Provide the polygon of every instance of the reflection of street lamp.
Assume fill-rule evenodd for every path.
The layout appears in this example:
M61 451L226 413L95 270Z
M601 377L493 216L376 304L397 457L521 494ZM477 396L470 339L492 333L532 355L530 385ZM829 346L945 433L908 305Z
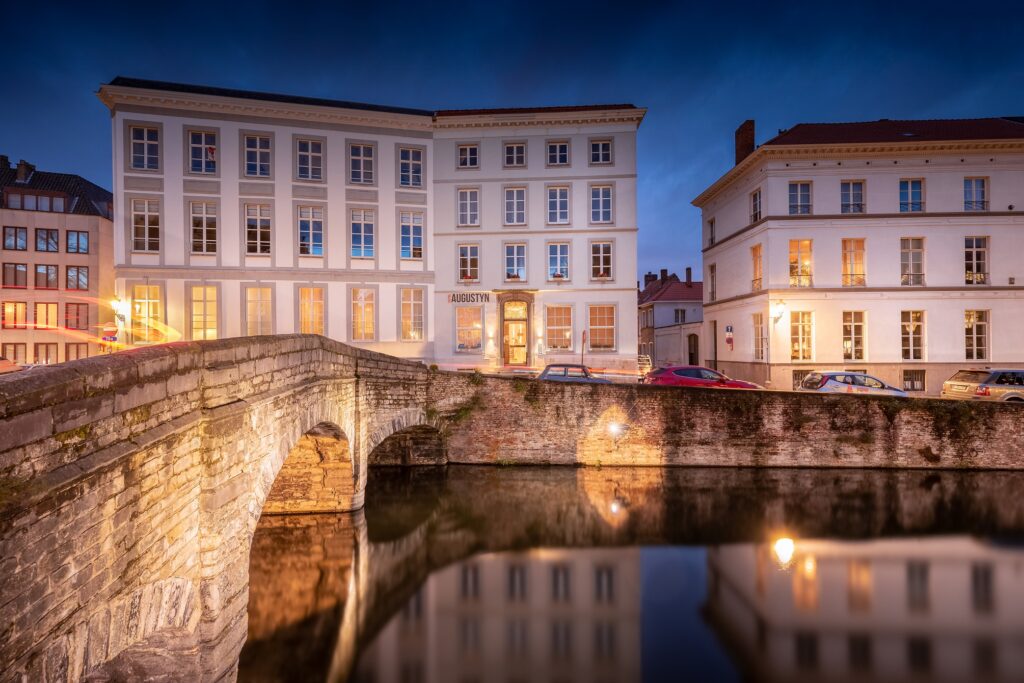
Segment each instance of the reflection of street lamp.
M795 551L795 541L791 538L783 537L776 540L772 547L774 553L777 561L781 568L785 569L789 566L793 558Z

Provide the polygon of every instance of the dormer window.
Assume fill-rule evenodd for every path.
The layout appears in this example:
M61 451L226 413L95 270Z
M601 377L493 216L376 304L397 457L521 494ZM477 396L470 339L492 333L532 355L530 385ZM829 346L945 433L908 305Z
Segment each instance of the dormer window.
M10 209L18 209L32 211L41 211L62 213L66 212L66 199L65 195L44 194L33 192L6 190L4 206Z

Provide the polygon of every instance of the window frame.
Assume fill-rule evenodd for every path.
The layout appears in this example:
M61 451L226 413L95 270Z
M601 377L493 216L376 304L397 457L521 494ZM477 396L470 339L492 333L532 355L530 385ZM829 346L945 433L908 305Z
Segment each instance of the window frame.
M461 186L456 188L455 193L455 201L456 227L463 228L475 228L481 226L482 204L482 191L480 186ZM471 209L474 203L474 200L468 198L468 193L475 193L475 220L471 220L474 214ZM463 193L467 193L465 216L466 220L463 219Z
M553 138L545 140L545 167L548 168L570 167L572 164L572 159L571 140L568 138ZM557 161L554 163L551 162L552 145L565 145L565 162ZM556 155L561 156L560 151L556 151Z
M964 199L963 210L968 213L985 212L989 210L990 203L989 196L989 178L986 176L965 176L963 180L964 184ZM977 192L978 188L976 183L980 181L981 185L981 199L977 199ZM968 186L969 181L971 183L970 192ZM968 199L969 191L972 198Z
M308 183L323 184L327 182L328 158L328 146L326 137L301 134L293 134L292 148L293 156L293 181L301 183ZM301 161L303 155L309 156L309 176L303 176L301 170L302 166ZM313 167L313 161L314 157L319 157L319 178L312 177ZM303 153L300 149L301 143L310 143L309 151ZM312 144L320 144L320 152L312 152Z
M611 182L597 182L588 184L588 192L590 208L589 215L590 220L589 225L613 225L616 223L615 218L615 184ZM597 199L599 203L598 210L599 220L594 220L594 204L595 200L594 193L596 189L602 193ZM603 193L607 189L607 219L604 218L606 210L604 206L605 200Z
M91 249L91 235L89 230L73 230L69 229L65 231L66 238L65 243L65 253L74 254L89 254ZM76 235L75 241L76 241L75 250L71 249L71 239L72 235ZM84 234L85 240L85 250L81 250L81 238Z
M601 303L603 302L587 302L586 307L587 316L586 319L586 328L588 333L587 346L587 352L592 353L616 353L618 350L618 328L619 322L618 309L618 305L613 302ZM596 308L610 308L612 311L612 324L610 328L612 331L612 345L610 348L602 347L595 348L593 345L594 341L594 336L593 332L595 328L592 319L592 311ZM599 329L607 329L609 326L599 326Z
M571 282L572 278L572 242L569 240L553 240L545 242L546 270L546 280L549 282ZM562 272L560 263L563 257L561 253L552 254L552 247L565 247L565 262L564 275L558 276L555 274ZM557 271L552 269L552 260L553 256L559 263Z
M842 315L842 335L843 361L867 361L867 314L864 310L849 311L843 310ZM848 354L847 350L847 340L851 346Z
M416 210L399 207L398 212L398 232L399 262L422 263L426 258L426 212L422 210ZM405 229L408 225L409 229L408 241L409 247L409 256L404 255L406 238ZM415 256L417 227L419 231L419 256ZM407 214L410 220L404 219Z
M64 329L70 330L85 331L89 330L90 312L88 303L74 302L65 302ZM71 313L73 309L75 313L74 319L77 325L73 327L71 323L73 317ZM84 321L81 315L84 310Z
M380 233L377 229L379 212L376 207L366 206L349 206L347 210L348 240L348 257L350 261L369 262L376 262L379 254L377 237ZM360 253L356 253L356 224L359 224L359 247ZM357 222L356 213L361 214ZM370 219L369 223L366 218L369 213Z
M277 333L276 318L276 287L274 282L255 281L241 283L241 304L242 310L241 329L242 335L247 337L273 335ZM269 292L269 310L266 315L266 319L269 323L269 330L263 330L264 317L261 312L258 322L253 320L249 314L249 294L250 290L265 290ZM259 326L254 333L250 331L250 325L254 322ZM264 299L258 298L255 303L260 304L264 303Z
M123 149L125 173L134 174L163 174L163 166L164 131L162 122L135 120L126 120L123 122L124 128L124 144ZM151 156L147 145L156 144L155 167L143 166L135 166L134 141L135 143L133 131L136 129L156 130L156 140L153 144L147 138L142 141L146 147L144 158L148 160Z
M33 290L46 291L56 291L60 289L60 269L58 264L42 264L36 263L33 269ZM53 286L39 286L41 268L45 275L44 280L48 283L53 283Z
M484 307L482 304L459 304L454 307L452 324L454 329L453 342L453 353L460 354L467 354L482 355L484 348L484 336L486 322ZM478 330L479 336L479 346L476 348L459 349L460 334L460 330L467 330L471 331L478 328L468 327L460 327L459 311L463 309L474 310L478 313L480 325Z
M613 136L588 137L588 166L613 166L615 163L615 148ZM594 162L594 144L608 144L608 159Z
M921 237L900 237L900 285L907 287L926 287L926 237ZM919 254L920 273L913 272L914 261L913 254ZM904 265L910 266L911 272L905 272ZM919 247L914 246L915 241L921 242ZM906 264L904 263L905 257L909 257ZM906 242L910 246L905 246Z
M751 319L752 328L753 353L753 361L767 361L767 331L765 323L765 314L762 312L753 312Z
M125 283L125 291L130 294L129 303L131 313L127 328L127 332L132 344L139 345L161 344L167 341L166 337L167 311L166 289L164 281L146 280L130 280ZM146 291L146 298L142 300L147 302L147 310L151 315L155 301L159 309L157 316L147 315L144 320L151 321L144 326L140 326L136 323L139 318L135 314L137 287L153 288L157 295L156 299L151 298L152 291ZM139 329L149 330L146 334L148 338L140 340L135 332Z
M242 201L242 222L243 238L242 243L243 257L259 257L264 258L273 256L274 226L274 207L272 203L261 201ZM250 238L250 218L255 219L255 241ZM255 209L255 215L250 216L250 208ZM263 220L267 220L266 229L264 231ZM262 215L265 208L268 215ZM265 243L266 251L261 250ZM266 231L266 239L262 236ZM254 245L256 249L251 249Z
M790 238L788 242L787 258L789 271L789 288L813 288L814 284L814 238ZM801 247L803 243L807 244L808 265L805 271L801 256L803 252ZM796 249L795 254L793 248L796 243Z
M220 214L218 202L212 199L187 198L190 228L189 229L188 248L189 255L205 256L216 255L219 250L219 224ZM196 251L196 233L198 229L203 237L199 240L205 249ZM211 241L209 236L212 230L213 237L212 241L213 247L211 251L208 247ZM202 213L196 213L196 205L202 205ZM196 218L202 223L201 227L196 227ZM213 214L208 212L209 206L213 206ZM210 222L211 217L214 221L211 229Z
M75 265L65 265L65 289L68 291L90 291L90 271L89 266ZM74 281L75 286L72 288L72 270L75 276ZM82 276L84 273L84 287L80 286L82 283Z
M841 238L841 286L847 288L866 287L866 238ZM863 272L857 273L851 271L857 265L858 261ZM859 242L860 249L855 248Z
M617 268L615 261L616 245L614 239L592 239L588 241L588 254L589 260L588 267L589 281L594 282L610 282L614 281ZM595 276L594 263L594 247L599 244L604 245L609 245L608 262L609 271L607 276ZM602 261L601 266L604 267L604 254L599 254Z
M814 363L815 350L814 337L814 311L790 311L790 338L789 342L791 363ZM795 316L800 316L800 322L796 320ZM805 338L803 333L806 329L807 334ZM803 316L807 316L806 321ZM804 352L806 350L806 358Z
M348 314L347 337L349 342L356 344L373 343L379 341L379 285L349 284L346 288L348 307ZM369 303L372 307L371 334L368 338L365 334L365 324L359 339L355 336L355 307L357 303L354 298L357 291L366 291L372 293L372 299ZM365 321L366 317L365 307L368 303L364 300L359 304L363 307L361 319Z
M758 292L764 290L764 282L763 271L764 267L763 260L763 243L759 242L750 247L750 253L752 269L751 288L751 292Z
M60 253L60 240L59 238L60 230L56 228L35 228L34 234L35 238L35 252L40 253ZM52 244L53 248L49 248L39 249L41 236L43 238L43 242L48 246ZM54 239L51 241L51 234Z
M989 361L991 356L991 311L987 309L965 309L964 314L964 355L966 361ZM970 314L974 314L974 320L971 326L967 325ZM979 356L979 339L982 343ZM969 340L973 340L973 344L968 344ZM980 325L981 331L977 331Z
M571 184L559 183L545 185L545 221L547 226L572 226L572 188ZM552 191L559 192L565 190L565 220L560 220L562 209L561 204L562 200L561 196L556 196L556 220L552 221L552 213L551 209L552 195Z
M858 215L867 213L867 205L866 180L862 179L844 179L840 181L840 213ZM854 185L860 185L860 202L853 201L854 193ZM852 210L853 207L859 207L859 210Z
M502 167L506 169L513 168L526 168L528 165L528 144L526 140L502 140ZM522 147L522 163L518 163L508 164L508 147L518 147Z
M964 239L965 286L973 287L986 286L991 284L989 267L991 263L990 236L966 235ZM980 263L985 269L980 272L976 269ZM974 241L973 246L968 246L968 241ZM983 241L983 246L978 246L979 240ZM968 270L969 265L972 269ZM973 273L974 278L970 277Z
M201 127L187 125L183 127L183 157L184 175L189 176L213 178L220 177L221 163L220 165L221 137L219 128L209 127ZM212 170L205 170L196 171L192 169L193 160L192 155L195 148L203 149L204 155L201 161L204 169L208 162L204 156L209 147L206 138L211 135L215 138L212 146L214 150L213 165ZM192 141L193 133L202 136L203 140L198 146Z
M220 284L215 282L197 281L190 281L185 283L187 298L187 311L185 315L188 328L188 339L193 340L221 339L221 322L223 317L221 313L221 297ZM213 313L213 337L207 336L209 328L205 323L203 329L204 333L201 337L196 336L196 324L195 305L197 301L194 293L197 288L204 290L202 299L203 313L202 320L208 324L210 302L206 295L208 289L214 290Z
M2 279L2 289L28 290L28 268L29 264L25 263L9 262L5 261L2 265L3 270ZM13 274L13 283L8 283L8 270ZM18 284L18 279L22 280L22 284ZM18 276L20 272L21 277Z
M428 325L428 298L426 288L421 286L398 286L398 334L399 342L406 343L423 343L427 341ZM414 292L419 294L420 320L419 337L406 336L405 321L406 304L412 305L412 318L415 319L415 311L416 301L406 301L405 296L406 292Z
M247 181L275 181L276 146L275 135L273 131L243 129L239 131L240 168L239 170L241 179ZM258 139L267 138L269 147L265 150L257 146L254 151L258 154L255 161L257 173L249 174L248 155L249 149L248 144L249 138ZM267 174L263 175L258 172L262 162L260 158L264 150L267 154Z
M395 168L396 172L395 187L401 190L421 191L426 189L429 182L428 175L429 164L428 163L426 146L403 143L396 143L395 148ZM420 159L418 163L420 167L418 184L412 184L413 173L412 172L413 164L417 163L411 159L413 153L419 153ZM405 185L402 181L403 172L401 166L407 162L410 166L409 175L410 183ZM411 157L408 161L402 159L403 152L409 152Z
M345 139L346 153L346 186L352 186L358 188L364 188L377 187L379 180L379 169L376 161L380 159L377 141L369 140ZM358 180L356 178L357 169L353 167L353 161L359 159ZM367 147L371 150L369 156L363 156ZM355 156L354 151L357 146L360 150L360 154Z
M575 353L575 328L576 324L575 307L573 303L559 303L553 302L544 304L544 347L546 353ZM568 326L564 325L552 326L550 315L552 309L566 309L569 313ZM551 342L552 334L552 330L568 330L568 345L564 347L558 346L552 346Z
M456 244L456 264L457 282L466 283L480 283L481 248L481 243L477 242L460 242ZM463 247L476 250L476 265L475 270L476 276L472 278L463 278L463 259L467 259L466 272L471 274L474 270L471 264L471 262L474 257L471 251L467 251L467 255L463 256L462 251Z
M749 194L749 211L750 225L758 222L763 218L762 205L762 192L761 187L758 187Z
M503 207L503 225L511 227L520 227L528 225L528 187L525 185L518 184L516 185L507 185L502 187ZM509 221L509 193L522 191L522 220L517 220ZM518 218L518 209L513 208L513 219ZM513 198L513 202L517 205L520 200L518 198Z
M898 205L899 213L924 213L926 210L926 180L922 177L908 177L899 179L898 192ZM913 183L920 182L920 201L913 201ZM904 201L904 183L907 183L907 199Z
M8 226L3 226L4 231L3 238L4 236L3 249L10 251L28 251L28 227L16 226ZM13 235L13 247L8 247L8 234ZM23 238L21 243L24 244L20 248L17 246L19 242L19 235Z
M901 360L906 361L926 361L926 329L927 315L924 309L900 309L900 318ZM915 322L913 318L915 313L920 313L920 320ZM907 325L918 326L919 330L908 329ZM915 349L918 354L915 358Z
M480 168L481 150L481 146L479 141L475 142L462 142L456 143L455 156L455 164L456 170L476 170ZM463 156L463 150L467 153ZM465 158L466 164L462 163ZM475 150L471 154L470 150Z
M8 329L21 330L28 329L28 301L13 301L5 299L0 304L0 329ZM13 306L14 318L12 323L8 314L8 306Z
M788 215L813 215L813 181L809 180L790 180L788 183L788 192L787 196L788 204ZM807 186L806 199L806 204L801 203L803 198L801 188L805 185ZM794 187L796 187L796 194L797 204L793 202Z
M528 282L529 277L528 264L529 264L528 255L529 252L528 241L508 241L502 242L502 281L505 283L517 283L524 284ZM510 256L509 251L510 247L516 250L511 256L513 260L513 269L519 270L519 263L521 260L521 276L516 275L514 276L510 275L509 260Z
M296 255L301 259L325 259L327 254L327 224L326 205L319 203L295 203L295 235ZM302 225L308 221L308 239L304 243L303 238L304 229ZM319 253L314 253L317 245L317 236L319 236ZM319 230L315 229L319 223Z
M328 322L327 318L328 304L328 288L326 284L315 282L295 283L296 318L295 323L295 330L301 334L317 334L323 336L327 335ZM308 299L303 296L308 292L313 293L319 291L319 299L314 296ZM306 329L308 322L311 329Z
M127 196L129 211L129 233L131 240L131 252L138 254L161 254L163 242L162 198L149 196ZM144 216L142 244L142 248L137 247L141 239L138 237L136 219L137 215ZM141 202L144 208L141 212L136 209L136 204ZM155 227L156 237L151 236ZM155 205L155 211L151 209L151 205ZM155 218L155 225L151 219Z

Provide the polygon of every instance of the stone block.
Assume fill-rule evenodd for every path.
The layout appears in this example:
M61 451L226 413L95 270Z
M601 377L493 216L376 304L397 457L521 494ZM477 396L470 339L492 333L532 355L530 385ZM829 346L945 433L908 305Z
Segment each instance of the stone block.
M167 390L166 381L160 380L137 384L128 388L118 390L115 396L114 409L116 413L122 413L144 405L151 404L167 398Z
M7 417L0 432L0 452L2 452L40 440L50 436L53 432L53 410L50 406L44 408Z

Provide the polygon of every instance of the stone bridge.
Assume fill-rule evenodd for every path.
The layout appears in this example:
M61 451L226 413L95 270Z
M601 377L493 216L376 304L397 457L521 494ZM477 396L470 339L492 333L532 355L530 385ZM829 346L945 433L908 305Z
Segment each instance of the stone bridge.
M509 464L1022 468L1024 421L1017 406L758 392L733 392L624 385L564 385L431 370L423 365L361 350L320 337L296 335L171 344L30 370L0 379L0 680L77 681L127 650L170 638L199 652L195 679L231 678L245 635L250 542L262 512L331 512L358 509L364 501L368 465L444 463Z

